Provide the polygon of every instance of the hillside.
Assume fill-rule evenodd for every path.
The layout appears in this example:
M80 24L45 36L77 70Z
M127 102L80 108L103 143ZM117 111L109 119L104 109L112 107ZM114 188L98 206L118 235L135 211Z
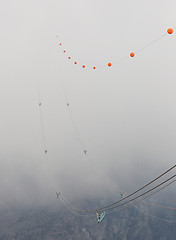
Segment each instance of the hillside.
M26 209L15 208L11 209L1 210L0 219L0 240L52 240L56 239L65 240L106 240L104 239L113 240L169 240L175 240L176 236L176 223L159 220L159 218L164 219L169 219L172 221L176 221L176 215L174 211L164 210L148 207L147 205L143 205L129 206L111 214L107 214L101 223L97 224L95 215L87 216L82 216L74 215L65 209L61 204L57 207L46 207ZM157 217L151 217L151 213L155 216Z

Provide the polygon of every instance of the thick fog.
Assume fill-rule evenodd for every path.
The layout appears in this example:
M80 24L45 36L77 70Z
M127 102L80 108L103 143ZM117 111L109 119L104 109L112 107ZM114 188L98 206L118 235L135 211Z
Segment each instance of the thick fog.
M43 204L55 202L55 190L60 191L70 200L102 196L107 199L112 195L116 201L116 195L121 191L129 192L135 190L175 164L176 154L175 144L176 140L176 93L175 73L176 53L175 31L172 35L167 34L158 41L141 51L138 51L167 32L167 28L176 26L176 19L175 10L176 4L174 0L138 1L106 0L68 0L36 1L8 0L1 2L0 15L1 36L0 55L1 68L0 75L0 182L0 204ZM39 101L42 103L41 107L47 150L47 159L44 153L40 118ZM137 52L134 58L128 57L122 61L132 51ZM112 62L112 68L107 67L107 62ZM87 149L87 157L81 148ZM92 66L97 66L97 70L92 70ZM73 61L79 62L76 66ZM81 68L84 63L86 68Z

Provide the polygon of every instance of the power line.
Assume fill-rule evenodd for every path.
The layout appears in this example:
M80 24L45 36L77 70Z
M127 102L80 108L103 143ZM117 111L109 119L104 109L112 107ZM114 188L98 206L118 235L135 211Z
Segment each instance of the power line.
M148 183L132 193L128 195L122 199L120 199L120 200L108 205L103 208L99 208L98 210L99 210L110 207L121 202L137 193L153 183L165 175L176 167L176 165L173 166L163 173Z
M171 180L171 179L176 177L176 174L174 175L161 183L147 191L141 194L136 197L129 200L116 206L108 208L101 208L102 211L109 210L113 210L111 209L117 208L133 201L141 197L157 188L162 185ZM97 209L98 212L100 209Z
M154 187L149 189L149 190L129 200L117 205L118 206L114 206L115 205L118 203L119 203L132 196L143 189L163 176L174 168L176 167L176 165L175 165L169 169L150 182L134 192L130 194L124 198L114 203L104 207L95 209L83 209L77 208L71 204L67 202L63 197L63 199L65 203L72 207L73 211L74 209L83 212L90 212L105 211L114 209L124 205L133 201L143 196L159 187L166 183L172 179L176 177L176 174L167 179ZM142 201L146 198L153 195L154 194L176 181L175 179L173 182L169 183L165 186L160 189L149 195L148 195L141 200L138 201ZM112 207L113 205L114 207Z

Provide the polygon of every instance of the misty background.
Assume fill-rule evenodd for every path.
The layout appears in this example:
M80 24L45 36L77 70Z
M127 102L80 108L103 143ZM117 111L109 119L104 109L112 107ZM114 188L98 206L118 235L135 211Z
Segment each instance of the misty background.
M136 0L132 1L68 0L60 1L52 0L36 1L9 0L0 2L0 24L1 28L0 61L1 65L0 80L0 206L21 205L26 206L57 203L53 184L62 192L69 201L86 198L101 197L108 201L110 197L116 201L119 197L119 191L129 192L134 190L157 176L175 164L176 116L175 108L176 98L175 89L176 85L175 80L176 47L175 34L167 35L157 42L140 52L133 58L128 58L123 61L118 61L128 55L131 51L135 52L159 37L166 32L167 28L176 26L175 1L171 0L142 1ZM48 154L47 162L45 159L42 142L38 100L38 85L41 93L42 110ZM75 124L80 137L87 151L88 159L82 150L74 131L64 96L64 87L66 93ZM162 192L160 196L168 196L168 192L175 191L173 186ZM112 62L112 68L107 67L107 62ZM64 56L63 49L69 53ZM66 60L70 54L71 61ZM95 64L96 70L91 69ZM76 60L78 65L72 64ZM61 41L62 47L58 46ZM86 68L82 69L84 63Z

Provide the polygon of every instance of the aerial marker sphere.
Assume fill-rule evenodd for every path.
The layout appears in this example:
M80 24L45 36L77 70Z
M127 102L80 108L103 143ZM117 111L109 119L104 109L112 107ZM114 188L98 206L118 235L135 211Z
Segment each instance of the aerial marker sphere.
M63 52L65 53L67 51L64 50Z
M134 57L135 55L134 51L133 53L132 51L130 54L131 57Z
M74 64L77 64L77 62L74 62Z
M108 63L109 68L111 65L112 67L112 63Z
M71 57L68 57L68 59L71 59Z
M173 33L173 29L172 28L168 28L167 31L168 34L172 34Z
M61 43L58 45L63 45Z
M81 66L84 68L85 68L85 65Z
M93 69L96 69L96 67L93 67Z

